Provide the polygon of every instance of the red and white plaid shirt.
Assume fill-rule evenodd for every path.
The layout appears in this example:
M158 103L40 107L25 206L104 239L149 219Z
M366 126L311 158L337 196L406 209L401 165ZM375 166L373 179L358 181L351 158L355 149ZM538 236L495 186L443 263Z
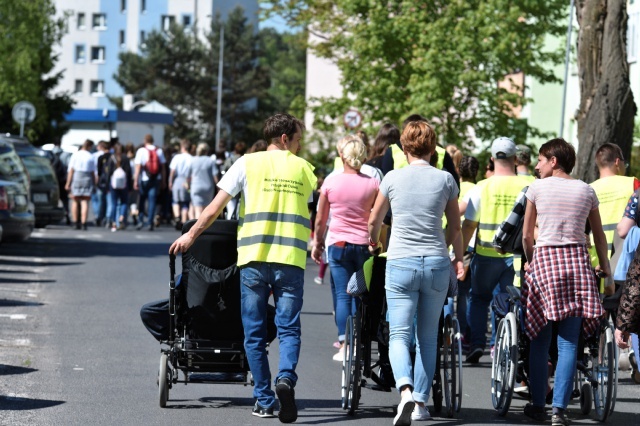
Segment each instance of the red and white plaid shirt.
M573 244L564 246L551 246L539 247L535 249L534 257L525 276L522 290L522 302L526 307L526 317L525 326L526 332L530 339L535 339L540 330L546 325L547 321L560 321L569 317L583 317L583 328L586 336L590 336L595 332L598 325L598 319L604 312L600 299L595 275L590 263L589 255L585 245Z

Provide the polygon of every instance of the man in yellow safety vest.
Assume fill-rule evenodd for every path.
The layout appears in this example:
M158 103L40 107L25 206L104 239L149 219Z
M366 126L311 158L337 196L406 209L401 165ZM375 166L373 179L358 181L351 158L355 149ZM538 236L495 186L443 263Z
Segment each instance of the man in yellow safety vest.
M298 378L295 372L300 352L301 334L300 314L303 300L304 271L306 264L310 225L308 205L317 182L312 165L296 155L299 151L304 124L289 114L278 114L267 119L264 125L264 138L269 144L267 151L248 154L237 160L218 183L219 192L190 230L175 241L169 250L173 254L186 251L198 236L214 222L229 201L238 193L242 193L238 234L238 265L241 271L241 310L245 339L244 343L248 362L255 382L253 394L256 399L252 414L261 418L274 417L275 394L280 401L279 420L284 423L294 422L297 418L294 388ZM275 381L275 393L270 386L271 376L266 348L267 340L267 303L272 292L276 308L276 323L280 345L279 371Z
M477 363L482 355L486 345L487 315L494 290L497 286L501 292L506 292L506 285L512 285L514 280L513 254L499 254L492 245L493 238L497 228L509 215L517 197L523 188L531 183L533 176L520 176L515 174L515 165L516 145L509 137L499 137L492 142L491 152L495 170L494 176L479 182L468 194L469 199L465 213L465 219L462 224L463 246L467 247L473 233L477 229L475 253L470 263L471 281L471 293L468 314L468 321L471 330L470 349L466 362Z

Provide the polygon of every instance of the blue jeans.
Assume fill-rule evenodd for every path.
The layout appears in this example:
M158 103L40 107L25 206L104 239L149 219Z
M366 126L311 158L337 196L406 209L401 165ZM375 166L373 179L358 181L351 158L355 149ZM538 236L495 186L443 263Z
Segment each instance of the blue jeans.
M472 349L479 348L484 349L486 345L487 321L487 315L490 303L492 299L494 291L498 287L498 292L506 292L506 287L513 284L515 274L513 268L513 257L497 258L479 255L475 253L470 263L471 283L471 288L469 308L467 316L467 321L470 327L471 333L470 345ZM492 334L492 342L495 338L495 331ZM494 323L493 331L496 328Z
M153 223L155 214L158 189L158 180L148 180L146 181L141 181L139 188L139 207L138 205L140 223L153 227ZM145 224L144 218L145 216L145 204L148 199L148 207L146 210L147 219Z
M582 317L569 317L558 322L558 335L557 339L558 353L558 359L555 374L553 401L552 406L566 410L573 388L577 357L577 349L582 321ZM535 339L530 342L529 369L530 387L533 405L544 408L547 388L549 350L552 338L552 321L549 321L540 331Z
M280 378L289 378L295 386L298 378L295 371L300 353L301 337L301 329L300 314L303 302L304 269L294 266L274 263L252 262L241 267L241 313L245 337L244 344L248 362L254 379L253 395L261 406L268 408L275 405L275 394L270 385L271 377L266 347L267 343L267 304L271 291L273 293L276 310L275 323L277 328L279 341L279 370L276 381Z
M387 261L385 284L390 332L389 343L389 356L395 379L397 389L401 390L404 386L410 386L413 390L414 401L426 402L430 393L435 367L439 320L448 290L450 261L448 257L410 257ZM412 339L415 334L416 340L416 354L415 371L413 371L410 352ZM416 325L414 334L414 317L416 315Z
M344 339L347 317L356 314L358 305L359 299L350 295L346 291L348 282L353 273L361 269L367 259L371 256L367 245L356 245L347 243L343 248L334 245L328 246L328 261L335 287L335 313L338 332L338 340L342 342Z
M634 352L636 361L637 361L640 356L640 351L638 335L634 333L631 334L632 348Z
M456 314L462 335L467 339L469 338L469 334L467 318L469 303L469 299L471 284L471 274L469 271L464 281L458 280L458 293L456 301Z
M124 217L124 225L127 221L128 209L128 198L129 196L127 188L121 189L112 189L110 190L110 194L112 206L112 213L109 217L110 220L118 226L120 225L120 217Z

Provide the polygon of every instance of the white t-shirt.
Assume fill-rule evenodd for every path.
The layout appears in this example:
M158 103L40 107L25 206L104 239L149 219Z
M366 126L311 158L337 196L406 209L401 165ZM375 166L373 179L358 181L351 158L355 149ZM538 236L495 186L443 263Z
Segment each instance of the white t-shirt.
M89 152L85 150L79 150L73 154L69 161L68 170L74 169L74 171L83 172L96 172L96 160L93 155Z
M163 153L162 149L151 145L145 145L144 147L137 150L134 162L135 165L141 165L141 181L148 181L149 177L144 168L149 158L149 154L148 150L153 149L157 151L157 154L160 165L166 164L166 160ZM158 180L162 178L160 172L157 177Z
M222 177L217 186L222 190L234 197L242 191L244 198L249 198L250 196L247 189L247 180L245 155L239 158L238 158L225 174ZM313 192L312 192L308 201L309 203L313 201Z
M191 168L192 156L187 153L180 153L173 157L169 166L170 170L175 170L175 177L186 177L190 176L191 172Z

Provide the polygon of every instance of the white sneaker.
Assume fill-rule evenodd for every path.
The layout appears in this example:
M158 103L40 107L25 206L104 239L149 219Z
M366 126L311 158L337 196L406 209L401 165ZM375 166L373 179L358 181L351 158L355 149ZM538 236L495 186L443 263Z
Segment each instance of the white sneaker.
M344 353L345 349L343 344L339 349L337 353L333 356L333 360L336 361L342 362L344 358Z
M411 396L410 397L402 399L398 406L398 414L394 417L393 424L395 426L407 426L411 425L412 414L415 406L415 402Z
M323 280L320 276L314 278L314 282L319 285L322 285L323 284Z
M416 404L413 411L411 415L411 419L416 421L423 420L429 420L431 417L429 412L426 406L421 406L417 404Z

